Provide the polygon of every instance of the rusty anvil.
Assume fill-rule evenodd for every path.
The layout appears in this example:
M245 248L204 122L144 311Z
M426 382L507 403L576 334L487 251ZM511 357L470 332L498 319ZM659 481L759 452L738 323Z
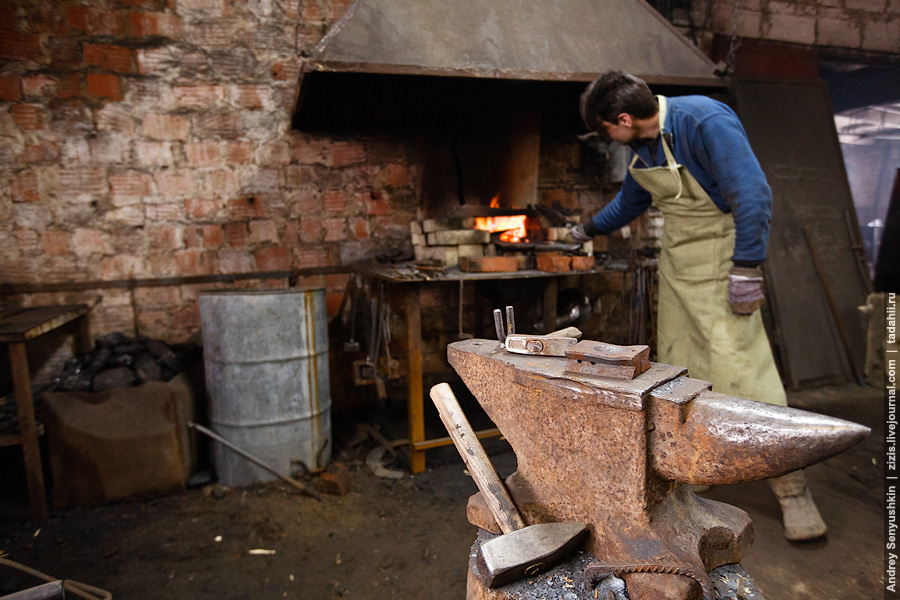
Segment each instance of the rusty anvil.
M565 372L565 358L508 353L495 340L471 339L448 345L448 360L511 446L517 458L517 471L506 480L507 487L526 524L568 521L583 521L590 531L585 549L609 565L674 565L705 575L715 567L740 562L752 541L752 524L748 515L737 507L697 497L686 484L733 484L780 476L835 455L867 436L869 429L853 423L792 408L771 405L711 391L710 383L688 377L685 368L655 363L633 379L613 379ZM699 582L669 574L637 573L625 575L631 600L681 600L701 598ZM497 530L477 493L469 500L469 520L486 531ZM506 598L502 590L472 589L477 583L470 573L468 599Z

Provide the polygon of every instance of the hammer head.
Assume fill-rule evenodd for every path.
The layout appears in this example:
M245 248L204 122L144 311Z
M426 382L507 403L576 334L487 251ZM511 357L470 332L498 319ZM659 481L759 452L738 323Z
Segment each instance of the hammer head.
M584 523L574 522L535 524L488 540L481 545L481 556L486 572L486 583L491 587L498 587L523 577L530 576L548 569L578 546L586 530Z

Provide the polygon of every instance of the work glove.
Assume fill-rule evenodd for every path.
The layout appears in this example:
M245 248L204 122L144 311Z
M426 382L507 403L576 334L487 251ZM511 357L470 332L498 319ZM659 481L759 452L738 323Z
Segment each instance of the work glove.
M581 243L591 241L593 236L589 235L585 230L585 226L580 224L575 226L571 227L571 234L576 242Z
M738 315L749 315L758 309L765 301L763 290L763 277L760 267L740 267L734 266L729 270L728 300L732 313Z

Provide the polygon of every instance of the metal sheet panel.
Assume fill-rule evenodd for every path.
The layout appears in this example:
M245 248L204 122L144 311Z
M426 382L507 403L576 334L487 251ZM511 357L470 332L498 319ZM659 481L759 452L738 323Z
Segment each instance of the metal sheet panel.
M737 110L774 193L774 205L766 271L770 306L774 319L774 340L785 380L792 388L812 383L847 381L860 377L866 349L865 330L858 307L865 304L871 283L860 259L862 244L826 87L821 82L782 82L735 80L731 89Z

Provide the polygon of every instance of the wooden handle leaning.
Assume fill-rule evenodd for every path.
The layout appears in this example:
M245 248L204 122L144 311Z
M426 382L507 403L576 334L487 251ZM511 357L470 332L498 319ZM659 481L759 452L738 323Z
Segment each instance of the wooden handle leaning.
M580 339L582 335L581 330L573 326L570 326L544 335L544 337L570 337Z
M504 534L524 528L525 524L467 419L450 387L447 383L440 383L431 388L430 396L438 410L440 417L464 461L479 490L482 494L491 512Z

